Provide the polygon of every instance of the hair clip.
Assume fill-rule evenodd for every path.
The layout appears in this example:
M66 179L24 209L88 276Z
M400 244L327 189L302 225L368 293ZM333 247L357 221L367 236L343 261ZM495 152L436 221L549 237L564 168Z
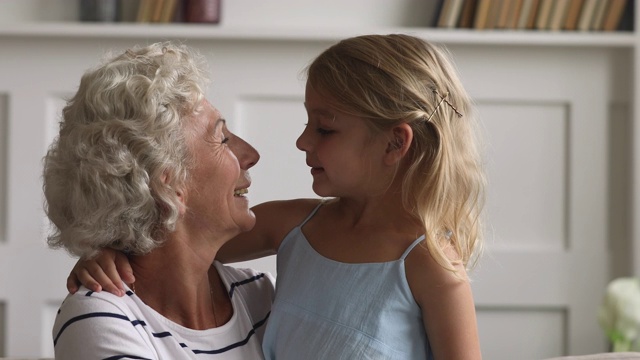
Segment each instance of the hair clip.
M429 116L426 121L430 121L431 119L435 114L438 109L442 103L443 102L444 102L451 107L458 116L458 117L462 117L464 115L458 111L457 108L452 105L446 98L449 94L448 92L443 96L438 93L437 90L433 89L433 93L440 97L441 99L435 108Z

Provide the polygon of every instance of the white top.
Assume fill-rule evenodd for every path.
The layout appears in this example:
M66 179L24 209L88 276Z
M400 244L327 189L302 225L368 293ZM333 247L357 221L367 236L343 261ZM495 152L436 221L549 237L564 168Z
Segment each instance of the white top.
M124 298L105 292L95 293L83 287L75 294L67 296L58 312L52 332L56 359L73 360L102 359L209 359L241 360L263 359L261 347L266 321L269 316L274 293L274 278L268 273L260 273L250 269L238 269L215 262L216 267L230 295L234 312L229 322L220 327L204 330L195 330L184 327L166 318L145 304L128 287Z

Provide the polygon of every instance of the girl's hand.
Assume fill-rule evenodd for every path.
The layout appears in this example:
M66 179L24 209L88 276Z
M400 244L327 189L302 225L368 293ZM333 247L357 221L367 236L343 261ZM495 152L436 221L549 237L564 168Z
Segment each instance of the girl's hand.
M67 288L69 292L73 294L78 290L81 284L92 291L99 292L103 289L117 296L124 296L125 294L123 283L132 284L135 280L130 264L126 256L122 253L105 247L94 259L79 259L67 279Z

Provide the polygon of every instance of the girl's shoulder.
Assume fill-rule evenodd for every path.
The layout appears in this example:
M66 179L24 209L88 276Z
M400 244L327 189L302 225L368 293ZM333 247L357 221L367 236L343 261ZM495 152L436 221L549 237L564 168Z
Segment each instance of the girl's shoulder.
M469 282L468 276L465 267L456 259L460 258L452 247L448 247L444 251L446 255L454 264L455 271L446 268L436 261L428 249L425 240L410 252L405 261L405 267L407 279L415 298L418 300L424 296L429 297L434 297L432 292L434 288L446 289L451 288L457 288L460 286L468 286Z
M265 202L255 206L251 209L256 213L260 213L266 217L272 216L276 216L279 218L285 217L290 218L301 218L301 222L309 214L320 204L325 200L319 199L303 198L305 199L278 200Z
M258 226L265 229L269 229L271 238L281 240L290 230L299 225L310 215L317 206L323 202L323 199L293 199L291 200L279 200L266 202L255 206L252 209L255 214Z

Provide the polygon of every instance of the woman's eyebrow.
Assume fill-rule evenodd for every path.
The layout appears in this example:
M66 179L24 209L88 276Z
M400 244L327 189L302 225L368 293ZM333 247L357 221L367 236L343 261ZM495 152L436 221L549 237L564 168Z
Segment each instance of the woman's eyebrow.
M221 117L215 122L214 129L214 130L218 129L220 127L224 127L226 124L226 119L225 119Z

